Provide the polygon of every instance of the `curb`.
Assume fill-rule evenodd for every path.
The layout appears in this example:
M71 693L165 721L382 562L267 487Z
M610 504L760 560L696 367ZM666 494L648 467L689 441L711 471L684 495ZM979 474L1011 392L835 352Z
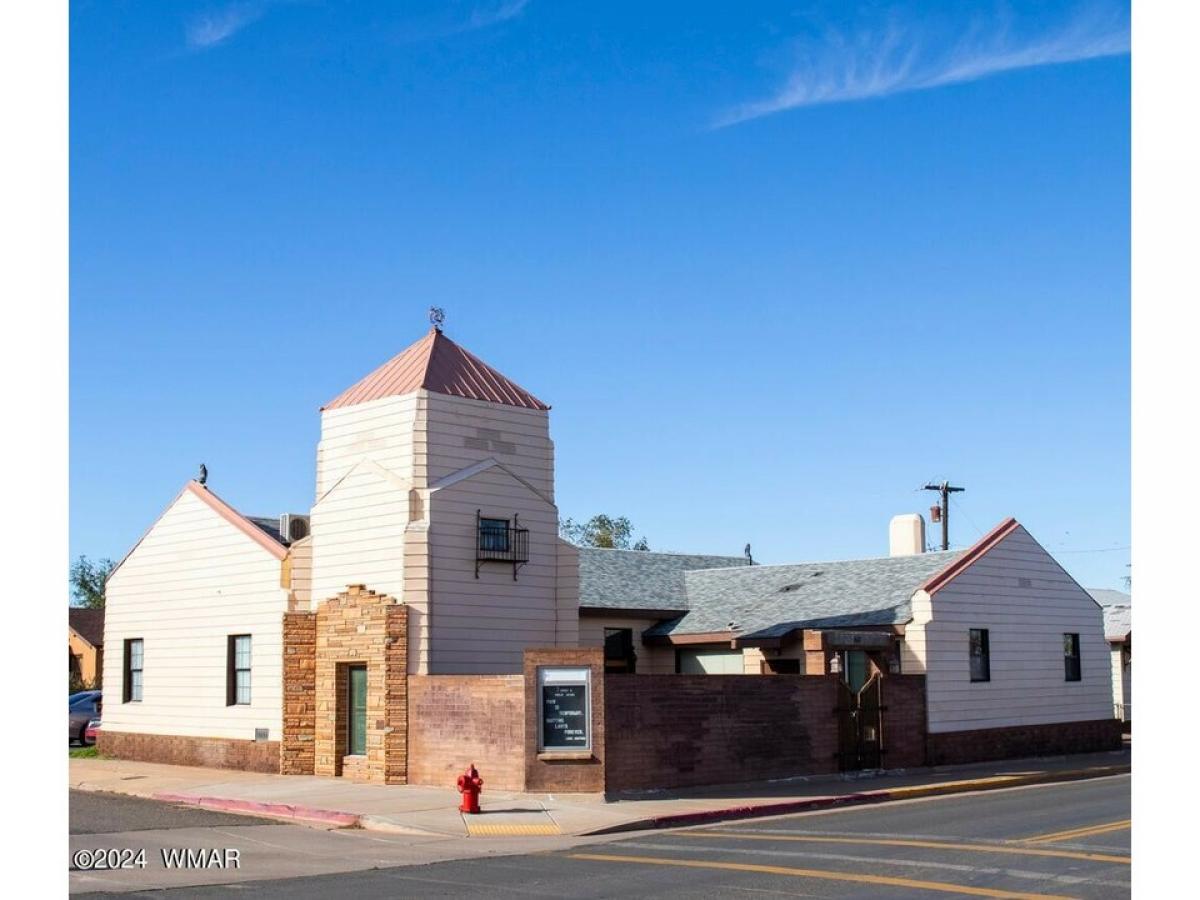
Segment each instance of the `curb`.
M152 799L201 807L218 811L286 819L313 824L329 825L342 828L359 826L361 817L357 814L292 804L255 801L164 792L151 794Z
M765 817L846 806L855 806L943 795L983 791L1078 780L1131 773L1130 764L1024 775L998 776L976 779L809 798L797 800L739 806L649 817L586 832L582 836L604 835L629 831L681 827L731 820Z

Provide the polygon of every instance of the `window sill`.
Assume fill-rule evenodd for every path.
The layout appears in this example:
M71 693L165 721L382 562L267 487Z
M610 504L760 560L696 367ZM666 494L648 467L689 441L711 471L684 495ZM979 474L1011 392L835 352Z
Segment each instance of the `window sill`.
M543 751L538 753L536 758L540 761L592 761L594 757L591 751Z

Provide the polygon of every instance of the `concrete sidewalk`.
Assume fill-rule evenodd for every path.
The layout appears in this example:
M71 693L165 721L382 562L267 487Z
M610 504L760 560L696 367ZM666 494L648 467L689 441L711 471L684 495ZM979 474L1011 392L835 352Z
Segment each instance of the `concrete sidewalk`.
M819 776L713 788L691 789L606 799L599 795L555 795L489 791L485 768L481 816L462 816L457 810L459 796L453 787L381 786L308 776L285 776L94 758L70 759L70 787L81 790L114 792L326 827L357 827L400 834L487 837L535 835L588 835L798 812L806 810L1097 777L1130 771L1130 749L1113 752L889 772L877 775Z

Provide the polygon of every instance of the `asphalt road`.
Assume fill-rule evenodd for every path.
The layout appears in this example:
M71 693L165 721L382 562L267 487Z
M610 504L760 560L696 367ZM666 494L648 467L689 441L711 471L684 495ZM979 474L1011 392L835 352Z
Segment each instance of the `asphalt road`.
M240 882L237 893L248 898L321 899L345 895L358 898L441 897L495 898L499 896L596 898L615 897L715 898L767 896L908 898L952 896L1113 898L1130 896L1130 777L1119 777L814 813L681 830L649 832L526 855L492 856L426 865L411 865L309 877ZM229 889L217 885L166 890L163 899L220 897Z
M210 811L178 804L172 804L112 793L99 793L71 790L69 794L69 833L73 835L165 830L185 828L218 826L261 825L262 819Z

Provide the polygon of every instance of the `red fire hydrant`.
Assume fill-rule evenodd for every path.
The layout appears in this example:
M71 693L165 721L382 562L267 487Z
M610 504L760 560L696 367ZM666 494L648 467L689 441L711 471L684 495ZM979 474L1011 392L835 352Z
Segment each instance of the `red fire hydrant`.
M459 776L457 780L457 786L462 795L462 799L459 809L461 813L477 814L481 812L479 804L479 795L482 789L483 781L480 777L473 763L467 769L464 774Z

